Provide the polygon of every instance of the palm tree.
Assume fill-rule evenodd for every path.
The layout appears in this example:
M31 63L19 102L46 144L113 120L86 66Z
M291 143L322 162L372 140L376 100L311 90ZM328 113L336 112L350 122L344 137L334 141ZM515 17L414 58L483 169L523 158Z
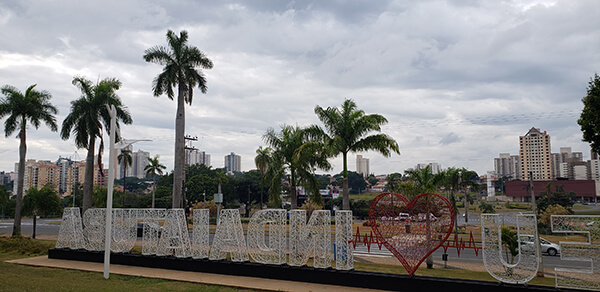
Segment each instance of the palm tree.
M102 80L95 85L90 81L82 77L74 77L72 84L78 87L82 94L80 98L71 102L71 111L63 121L60 135L62 139L66 140L70 138L71 133L74 134L76 147L87 149L86 163L83 188L83 198L82 211L84 214L87 209L92 207L93 186L94 174L94 162L96 138L100 138L98 161L98 167L102 168L101 154L103 150L103 141L102 136L103 128L110 133L110 114L107 106L114 105L117 112L117 129L120 127L118 121L120 120L126 124L132 124L132 118L115 91L120 88L121 82L115 78L106 78ZM118 141L121 138L116 135Z
M49 101L52 97L50 93L46 91L38 91L34 89L35 84L27 88L24 95L15 87L8 85L3 86L0 90L4 96L0 101L0 118L8 117L5 123L5 136L8 137L16 131L19 132L17 136L20 140L19 155L18 177L17 182L17 193L13 231L12 236L21 236L21 215L23 203L23 194L26 154L27 150L26 137L27 123L31 124L38 130L42 122L46 124L52 131L57 131L57 127L55 115L59 111Z
M316 115L325 126L327 134L317 126L311 127L311 131L316 135L325 139L327 147L332 152L333 157L342 154L343 160L343 210L349 210L348 180L347 153L354 152L373 150L377 151L387 157L391 155L390 150L400 154L397 142L389 136L385 134L378 134L367 136L371 132L381 132L381 126L387 123L387 119L381 115L375 114L366 115L363 110L358 110L354 100L346 99L342 105L341 109L329 106L326 110L317 105L314 110Z
M316 141L310 139L310 134L307 129L294 126L283 125L280 133L275 132L273 128L269 128L263 136L263 140L272 148L272 158L271 163L268 168L267 175L270 179L270 192L272 196L278 196L281 189L281 185L282 179L286 173L289 173L290 192L291 198L291 209L297 209L297 188L301 183L307 191L318 193L319 188L319 184L314 172L315 168L319 168L325 170L331 169L331 166L327 160L328 156L323 143Z
M393 192L395 193L399 191L399 185L401 182L401 174L397 173L391 173L393 174L389 174L386 178L387 183L386 187L389 192Z
M263 148L261 145L256 151L257 156L255 158L255 164L261 174L261 178L260 182L261 188L261 192L260 199L261 197L260 206L261 211L263 207L263 194L264 180L264 176L269 164L269 162L271 158L271 148L267 147Z
M155 178L157 174L161 175L163 174L163 170L167 168L165 166L159 162L159 156L157 155L153 158L148 157L149 164L145 166L144 170L145 170L147 175L152 175L153 181L152 207L153 208L155 208L155 196L156 184L156 180Z
M416 185L420 187L420 193L430 192L434 192L436 189L439 180L438 176L433 174L429 165L426 166L426 167L415 170L408 170L404 172Z
M207 92L206 80L202 71L195 67L200 67L206 69L211 69L213 65L212 61L205 56L198 48L187 45L188 34L184 29L178 37L173 31L169 30L166 35L169 48L161 46L155 46L146 50L143 57L145 61L164 65L163 72L156 76L153 81L153 94L157 97L165 93L171 101L174 97L174 87L178 86L175 140L173 187L173 208L180 208L184 206L182 200L185 158L184 146L185 124L185 103L192 104L193 94L193 88L197 85L203 94Z
M416 170L408 170L404 172L412 181L419 191L419 193L434 192L437 188L440 182L441 177L433 174L429 165L428 164L425 168L421 168ZM426 265L428 269L433 269L433 260L432 255L429 255L426 260Z
M133 161L131 154L131 150L125 149L121 149L121 153L119 154L117 158L119 163L123 165L123 190L122 207L125 208L125 204L126 184L126 176L127 168L132 165Z

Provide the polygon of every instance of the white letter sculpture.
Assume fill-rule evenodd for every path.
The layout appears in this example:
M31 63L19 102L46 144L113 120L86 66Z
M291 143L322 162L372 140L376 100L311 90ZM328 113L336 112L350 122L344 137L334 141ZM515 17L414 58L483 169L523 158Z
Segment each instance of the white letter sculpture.
M256 262L266 264L273 264L277 265L286 263L286 210L282 209L268 209L266 210L260 210L252 215L248 228L248 250L250 255ZM268 223L269 230L268 247L265 239L265 232Z
M160 239L158 247L158 255L181 257L191 257L189 234L184 209L171 209L167 211L162 233Z
M563 233L581 234L586 237L586 242L560 242L561 250L561 260L589 262L590 267L581 269L573 268L555 268L555 282L556 288L569 288L595 290L600 290L600 276L594 269L600 262L600 216L551 215L551 224L552 232Z
M511 252L503 252L503 243L501 237L501 228L499 215L495 214L481 214L482 243L483 259L485 267L489 274L501 282L510 283L526 283L532 279L536 274L539 267L537 259L540 255L537 242L537 225L535 215L517 215L517 228L518 254L515 258L517 262L513 264L508 263L504 256L509 257ZM526 238L533 241L528 244L524 242Z
M331 220L330 211L326 210L319 210L313 211L307 226L306 219L306 210L290 210L290 231L289 266L304 266L312 254L314 257L314 268L327 268L331 267Z
M227 253L231 252L231 260L235 262L240 262L249 261L246 243L243 232L240 215L238 209L223 209L221 213L211 248L209 259L212 260L221 260L226 259Z
M135 209L112 209L112 232L111 252L119 252L123 253L128 252L135 246L136 238L137 218Z
M56 248L60 248L81 249L86 247L85 241L83 235L82 223L79 208L75 207L73 208L65 208L63 212L63 216L56 244Z
M88 208L83 217L83 224L85 227L83 230L84 237L87 239L88 246L87 247L88 250L99 251L104 251L105 245L106 221L106 210L103 208Z
M159 223L166 218L167 210L165 209L137 209L138 213L137 218L141 222L142 226L142 255L154 255L158 254L158 248L160 240L161 230Z
M339 210L335 212L336 245L336 270L349 270L353 269L354 260L353 259L353 245L349 242L353 239L352 236L352 211L346 210Z
M193 234L191 246L192 252L192 257L196 259L201 259L208 258L209 254L210 247L209 240L209 209L193 209Z

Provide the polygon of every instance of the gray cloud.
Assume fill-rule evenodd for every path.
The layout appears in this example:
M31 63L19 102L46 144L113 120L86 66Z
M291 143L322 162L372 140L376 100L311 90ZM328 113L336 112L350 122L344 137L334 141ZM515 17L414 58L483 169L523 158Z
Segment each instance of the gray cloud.
M576 122L589 77L600 67L596 52L600 44L600 18L596 17L600 2L592 0L574 1L425 1L407 2L385 1L217 1L120 1L86 2L65 0L51 3L7 0L0 8L0 85L11 84L22 90L34 83L53 94L53 102L59 109L60 123L69 110L69 102L81 95L71 83L73 76L80 75L92 80L117 76L124 84L119 94L132 113L134 124L121 130L130 138L148 138L154 141L141 143L139 147L160 155L167 166L172 167L175 103L164 96L152 97L151 80L162 70L160 65L144 63L142 56L145 49L157 45L165 45L166 30L189 30L190 43L205 52L216 66L206 72L209 90L207 94L195 93L193 105L186 107L187 133L201 137L197 147L212 154L213 167L221 167L222 156L232 151L242 156L242 170L252 169L256 147L264 145L260 137L270 127L278 129L281 124L307 125L319 122L313 111L315 106L340 106L345 98L352 98L364 112L383 114L390 123L383 128L401 145L402 155L385 158L376 153L367 152L373 172L380 173L402 171L419 163L436 161L445 166L469 167L481 173L493 168L493 158L501 152L517 153L518 137L534 126L551 133L553 147L568 146L587 155L589 147L583 142ZM55 160L59 155L68 156L77 151L72 141L63 141L47 129L30 130L29 158ZM18 146L14 138L0 140L0 169L11 170L16 160ZM333 161L335 173L342 168L339 156ZM77 150L80 156L85 156L85 150Z

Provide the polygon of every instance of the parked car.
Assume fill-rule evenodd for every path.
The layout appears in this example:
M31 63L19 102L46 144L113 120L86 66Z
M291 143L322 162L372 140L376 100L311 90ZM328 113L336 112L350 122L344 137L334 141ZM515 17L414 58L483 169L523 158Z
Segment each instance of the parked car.
M412 222L413 220L409 213L399 213L399 215L397 218L396 216L396 220L404 222Z
M561 248L560 250L560 245L551 242L545 239L540 237L540 245L542 253L546 253L550 256L554 256L560 254ZM534 241L534 237L531 235L522 235L520 236L522 244L526 244L532 246Z

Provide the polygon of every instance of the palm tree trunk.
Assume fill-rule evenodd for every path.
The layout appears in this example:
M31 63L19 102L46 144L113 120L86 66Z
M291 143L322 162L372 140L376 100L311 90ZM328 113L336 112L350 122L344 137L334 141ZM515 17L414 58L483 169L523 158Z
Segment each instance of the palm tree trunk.
M91 134L88 146L88 151L86 159L86 164L84 181L83 188L83 193L82 214L85 214L86 210L92 207L93 184L94 176L94 165L95 143L95 136Z
M123 193L122 204L122 208L125 208L125 202L126 184L126 177L127 163L124 163L124 168L123 185Z
M290 185L291 205L291 209L293 210L298 208L297 199L297 193L295 180L295 176L293 171L290 171Z
M26 133L24 128L22 127L20 134L19 160L18 174L17 189L17 194L15 211L14 224L12 236L21 236L21 214L23 202L24 182L26 150L27 150L26 141Z
M184 139L185 131L185 108L183 80L180 80L178 88L179 91L177 103L176 124L175 143L174 164L172 208L182 208L183 175L185 159L184 145L185 143Z
M151 206L154 210L155 206L155 199L156 183L155 176L153 173L153 185L152 202L152 206Z
M347 153L343 153L343 210L350 210L349 197L348 177L347 164Z
M260 199L261 197L260 204L260 210L264 209L263 208L263 183L264 173L261 169L261 181L260 179L261 186L261 190Z

